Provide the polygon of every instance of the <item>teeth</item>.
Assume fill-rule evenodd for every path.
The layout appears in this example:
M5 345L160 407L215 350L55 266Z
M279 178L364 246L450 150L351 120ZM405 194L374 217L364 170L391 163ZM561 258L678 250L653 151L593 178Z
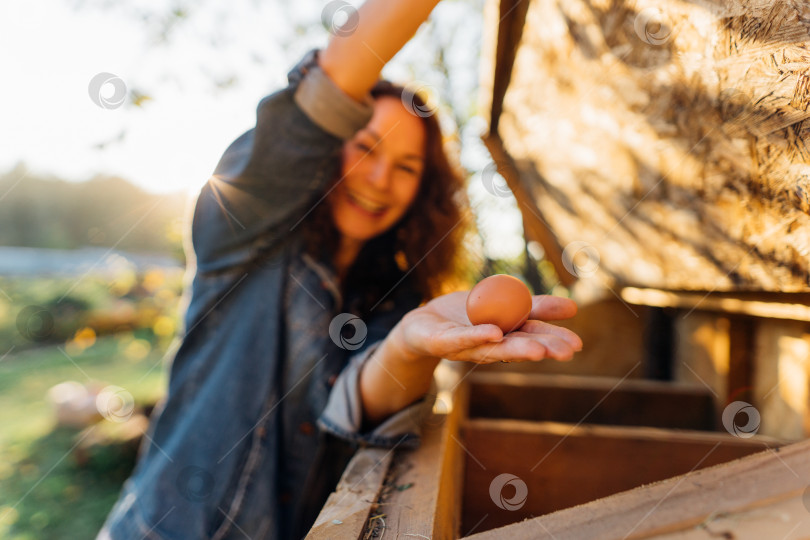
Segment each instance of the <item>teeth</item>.
M363 208L371 212L378 212L386 208L386 206L377 204L354 193L350 193L350 198Z

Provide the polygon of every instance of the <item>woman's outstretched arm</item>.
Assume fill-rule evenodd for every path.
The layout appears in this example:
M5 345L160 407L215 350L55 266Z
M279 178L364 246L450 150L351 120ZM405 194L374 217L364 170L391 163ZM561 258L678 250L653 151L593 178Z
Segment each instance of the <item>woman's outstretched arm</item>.
M327 47L320 53L319 64L332 81L347 94L358 101L363 100L377 80L383 67L410 39L425 20L439 0L369 0L359 8L356 30L346 35L333 35Z
M471 325L466 314L467 291L452 293L438 297L406 314L364 365L360 377L360 390L364 419L368 426L373 426L422 397L429 388L435 368L441 358L478 363L537 361L547 358L558 360L568 360L583 346L580 339L573 331L541 321L566 319L576 315L577 305L570 299L551 296L534 296L529 320L519 329L504 336L500 328L491 324Z

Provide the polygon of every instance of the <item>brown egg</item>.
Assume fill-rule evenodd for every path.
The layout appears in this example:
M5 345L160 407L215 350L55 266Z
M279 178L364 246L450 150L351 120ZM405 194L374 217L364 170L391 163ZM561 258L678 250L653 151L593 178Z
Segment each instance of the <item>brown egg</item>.
M527 286L519 279L509 275L497 274L484 279L474 286L470 292L466 304L466 309L469 320L473 325L482 324L494 324L500 327L505 334L521 327L527 320L532 307L532 296Z

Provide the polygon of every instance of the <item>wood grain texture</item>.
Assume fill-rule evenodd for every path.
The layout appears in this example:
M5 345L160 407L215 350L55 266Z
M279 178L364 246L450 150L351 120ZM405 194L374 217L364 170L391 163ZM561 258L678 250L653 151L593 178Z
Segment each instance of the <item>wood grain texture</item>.
M466 413L466 386L462 381L470 366L451 363L445 361L437 372L436 378L438 390L433 415L424 421L421 445L417 449L397 451L379 501L378 518L368 532L390 538L428 538L434 540L448 540L459 538L459 520L461 504L461 477L463 461L458 443L460 422Z
M810 513L804 492L797 492L769 503L710 516L698 525L674 533L652 536L658 540L715 540L723 538L737 540L759 540L771 538L781 540L806 540L810 534Z
M335 491L331 494L307 536L307 540L346 539L357 539L361 537L370 513L374 507L392 458L393 452L387 449L367 448L358 450L348 465Z
M497 418L574 423L647 426L697 430L712 430L716 428L714 398L706 387L644 380L619 379L607 377L586 377L488 372L470 375L470 418Z
M564 538L568 540L636 538L737 538L741 539L782 538L790 539L805 538L810 534L810 522L804 498L810 483L810 441L804 441L773 450L766 450L732 462L696 471L530 520L470 536L468 540L516 540L544 538ZM733 523L743 533L738 536L724 536L724 525ZM768 532L761 536L748 520L759 520L758 528ZM691 536L669 535L677 531L696 533ZM767 509L779 509L779 513L770 513ZM701 531L711 532L715 535L702 535Z
M463 428L463 441L466 448L465 495L462 517L463 529L478 523L477 530L487 529L546 514L704 467L726 462L767 448L766 444L776 445L772 439L742 439L723 433L694 432L640 427L579 426L550 422L532 422L509 420L471 419ZM491 491L492 481L501 474L512 474L527 486L528 492L523 505L518 508L499 508ZM517 495L516 487L505 487L500 494L506 500Z

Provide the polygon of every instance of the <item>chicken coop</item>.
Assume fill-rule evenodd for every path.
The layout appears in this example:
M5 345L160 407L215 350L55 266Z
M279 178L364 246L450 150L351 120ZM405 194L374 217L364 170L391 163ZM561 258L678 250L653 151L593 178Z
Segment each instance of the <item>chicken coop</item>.
M810 94L810 3L798 0L491 0L486 3L480 100L488 125L483 139L510 193L492 189L493 196L514 196L523 218L526 241L536 242L580 307L577 317L563 323L581 335L586 348L571 361L483 366L440 365L434 415L426 421L422 446L415 450L363 449L356 455L307 538L561 538L806 538L810 532L810 324Z

